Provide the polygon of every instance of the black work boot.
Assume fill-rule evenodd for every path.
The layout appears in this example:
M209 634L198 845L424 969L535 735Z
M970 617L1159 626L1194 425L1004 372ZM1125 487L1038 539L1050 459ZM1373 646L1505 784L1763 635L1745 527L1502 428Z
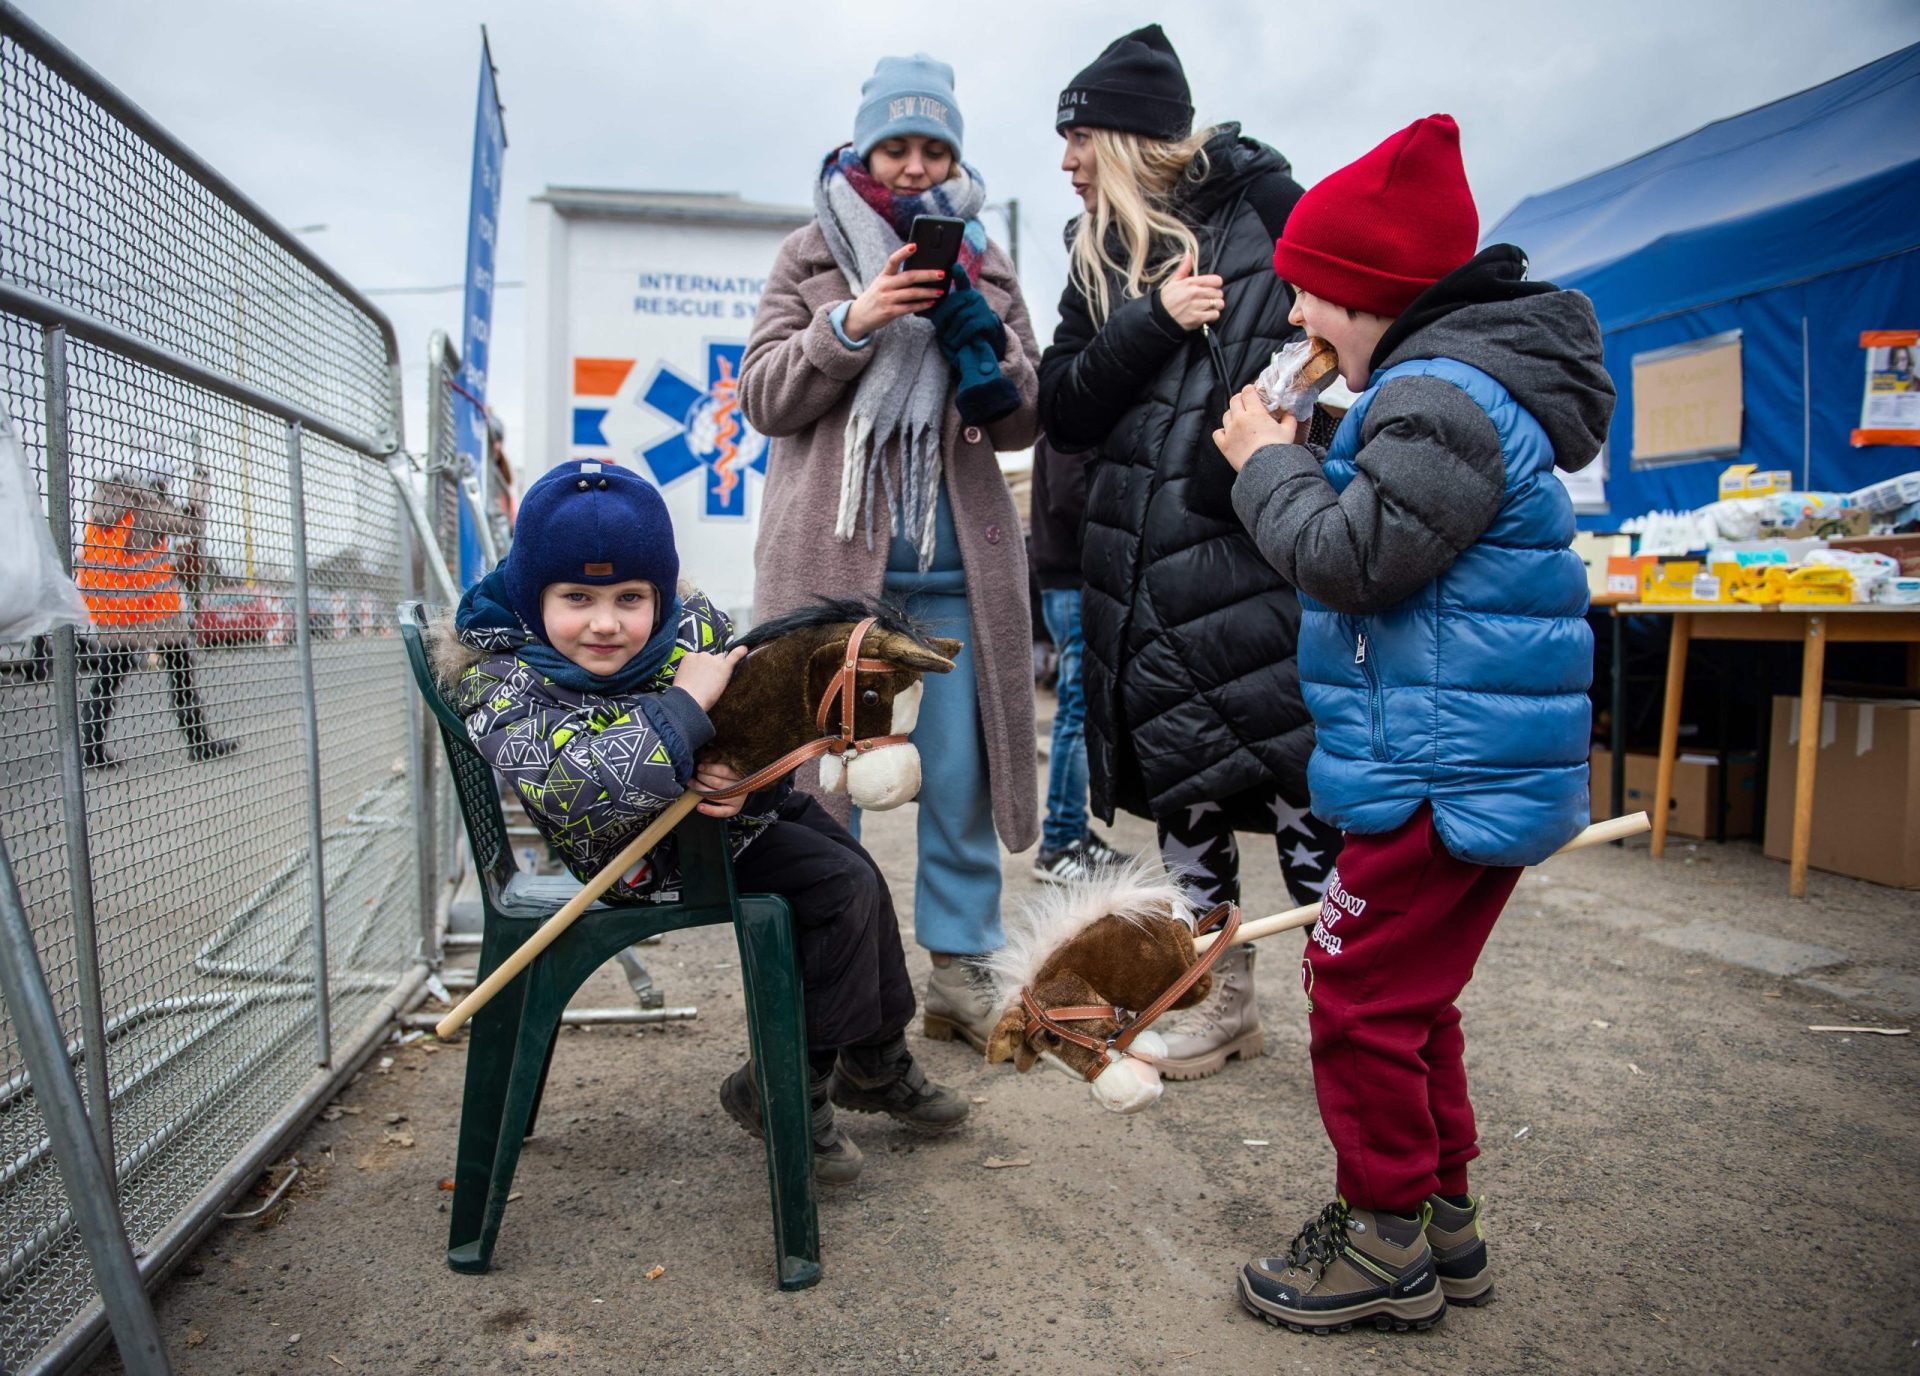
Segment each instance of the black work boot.
M1433 1213L1424 1231L1447 1303L1480 1307L1493 1299L1493 1280L1488 1261L1487 1248L1479 1222L1481 1200L1468 1194L1469 1206L1462 1209L1437 1193L1427 1199Z
M1382 1329L1427 1329L1444 1318L1447 1306L1424 1233L1431 1213L1425 1204L1411 1217L1354 1208L1339 1199L1303 1228L1281 1256L1252 1258L1243 1269L1238 1288L1245 1307L1273 1324L1304 1332L1346 1331L1364 1323Z
M842 1048L834 1075L832 1103L852 1111L886 1113L895 1120L921 1133L938 1134L957 1128L971 1113L967 1100L957 1092L929 1081L909 1051L903 1031L881 1046Z
M106 750L107 727L111 716L111 699L103 704L101 695L97 689L79 704L83 763L85 768L93 770L110 770L120 767L121 761Z
M810 1132L814 1156L814 1178L821 1183L836 1184L850 1183L860 1175L864 1153L837 1127L829 1094L833 1076L831 1070L823 1074L810 1074L809 1091L811 1110ZM724 1080L720 1089L720 1101L728 1114L756 1139L764 1136L753 1065L749 1060Z
M177 695L175 705L177 720L187 740L189 758L198 763L209 762L231 753L239 747L235 740L212 738L206 728L204 716L196 697Z

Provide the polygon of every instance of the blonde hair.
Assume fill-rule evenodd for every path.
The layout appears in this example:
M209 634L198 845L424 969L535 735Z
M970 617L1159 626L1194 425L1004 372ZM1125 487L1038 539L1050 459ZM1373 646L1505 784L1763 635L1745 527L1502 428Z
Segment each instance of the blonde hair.
M1114 306L1110 283L1118 280L1122 300L1139 298L1171 274L1188 253L1198 258L1198 240L1190 227L1173 211L1174 195L1183 179L1197 183L1205 178L1209 169L1203 147L1215 130L1204 127L1177 141L1151 139L1137 134L1103 128L1087 129L1094 156L1094 205L1078 219L1070 250L1070 280L1088 302L1096 328L1104 323Z

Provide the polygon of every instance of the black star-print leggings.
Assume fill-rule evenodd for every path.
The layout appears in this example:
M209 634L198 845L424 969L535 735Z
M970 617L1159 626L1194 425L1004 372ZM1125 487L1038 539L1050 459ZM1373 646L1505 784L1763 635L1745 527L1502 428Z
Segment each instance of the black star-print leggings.
M1292 806L1272 790L1255 790L1156 819L1160 852L1169 869L1178 873L1190 900L1203 911L1222 901L1240 902L1239 855L1235 832L1274 835L1283 879L1297 906L1319 901L1342 845L1342 832L1313 816L1304 806Z

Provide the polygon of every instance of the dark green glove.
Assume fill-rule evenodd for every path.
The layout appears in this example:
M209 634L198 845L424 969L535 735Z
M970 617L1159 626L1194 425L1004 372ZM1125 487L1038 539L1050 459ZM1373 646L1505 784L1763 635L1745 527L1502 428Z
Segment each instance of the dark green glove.
M1020 391L1002 375L998 360L1005 353L1006 335L1004 325L980 292L972 286L965 269L957 264L953 270L954 288L926 313L935 326L937 344L957 373L956 408L969 425L986 425L1016 411L1021 403Z

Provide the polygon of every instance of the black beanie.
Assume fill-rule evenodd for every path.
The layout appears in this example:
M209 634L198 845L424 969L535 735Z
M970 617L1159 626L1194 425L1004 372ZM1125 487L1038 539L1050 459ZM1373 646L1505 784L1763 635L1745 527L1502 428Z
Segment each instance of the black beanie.
M1194 115L1188 83L1176 52L1158 24L1150 24L1112 42L1093 63L1078 74L1061 94L1056 119L1057 131L1077 126L1122 130L1165 141L1183 139L1191 133Z

